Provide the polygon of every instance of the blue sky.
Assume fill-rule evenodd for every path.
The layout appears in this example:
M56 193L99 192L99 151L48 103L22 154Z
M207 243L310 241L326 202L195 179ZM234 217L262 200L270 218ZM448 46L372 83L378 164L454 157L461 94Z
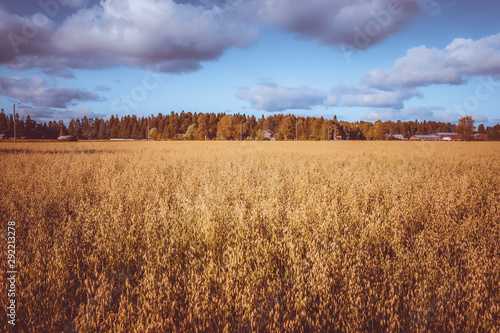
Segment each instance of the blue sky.
M333 117L348 121L403 120L435 120L455 123L460 117L471 114L477 122L492 125L500 122L500 2L492 0L467 1L463 0L316 0L312 1L286 0L66 0L14 1L0 0L0 106L11 113L12 103L21 102L18 111L25 116L29 114L38 121L63 120L84 116L105 118L113 114L143 116L174 111L243 113L258 116L276 113Z

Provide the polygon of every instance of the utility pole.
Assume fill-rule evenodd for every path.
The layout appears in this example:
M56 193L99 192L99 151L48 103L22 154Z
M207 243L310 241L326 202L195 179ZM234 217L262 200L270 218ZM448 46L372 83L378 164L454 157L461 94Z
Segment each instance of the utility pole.
M16 104L20 105L19 104L21 103L15 103L13 105L14 123L14 143L16 143L16 117L15 108Z
M149 141L150 140L150 136L148 135L150 135L149 124L149 117L148 115L147 121L148 125L147 140Z
M244 120L241 120L240 123L240 141L242 141L242 121Z

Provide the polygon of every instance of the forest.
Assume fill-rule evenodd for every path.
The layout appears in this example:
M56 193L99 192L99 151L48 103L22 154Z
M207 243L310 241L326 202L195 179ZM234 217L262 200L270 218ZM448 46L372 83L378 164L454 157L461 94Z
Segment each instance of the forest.
M455 132L456 124L432 121L380 121L372 122L360 121L354 122L338 121L335 115L332 120L324 117L306 117L280 114L258 117L241 114L175 112L169 114L145 117L112 115L107 119L90 118L72 119L67 125L61 120L38 123L29 116L25 118L17 114L16 129L18 138L31 139L56 139L60 136L68 135L74 138L82 140L133 139L140 140L149 138L153 140L212 140L216 139L233 140L264 140L263 131L270 131L276 140L329 140L335 138L346 140L384 140L392 134L402 134L406 139L414 135L424 135L439 132ZM14 136L14 120L12 115L7 116L2 110L0 114L0 134L5 134L6 139ZM500 124L491 127L481 124L477 128L477 132L486 134L489 140L500 140Z

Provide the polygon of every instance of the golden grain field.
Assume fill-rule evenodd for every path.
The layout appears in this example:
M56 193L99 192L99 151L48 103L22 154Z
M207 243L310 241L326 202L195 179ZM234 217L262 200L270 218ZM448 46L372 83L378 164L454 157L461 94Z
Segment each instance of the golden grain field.
M500 332L500 143L430 142L81 142L73 143L0 143L0 199L1 243L6 244L7 221L16 221L18 329L27 332L382 332ZM0 331L10 329L6 321L6 283L2 283ZM8 250L2 245L0 258L4 273Z

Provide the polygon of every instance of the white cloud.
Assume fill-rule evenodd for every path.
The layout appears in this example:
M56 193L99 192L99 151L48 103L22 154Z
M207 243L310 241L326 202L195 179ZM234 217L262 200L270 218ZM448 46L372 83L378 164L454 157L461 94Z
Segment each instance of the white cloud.
M38 122L45 122L57 120L63 120L67 125L70 120L82 119L85 115L88 118L99 118L101 119L106 118L106 115L97 113L85 108L73 109L66 109L46 107L33 107L24 105L20 105L19 112L20 117L25 117L30 116L30 118Z
M489 118L484 115L478 114L474 114L472 115L471 115L474 121L478 123L487 123Z
M62 24L52 38L53 46L65 52L98 56L104 58L116 58L126 65L142 67L151 64L159 64L160 70L172 72L198 69L202 61L218 59L229 47L243 47L258 37L257 29L238 19L234 8L230 6L213 6L209 7L186 4L179 4L170 0L109 0L101 2L101 6L81 10Z
M394 111L393 111L389 109L379 109L375 110L370 110L364 114L361 118L362 120L367 121L375 121L380 120L384 121L392 119L394 119Z
M438 114L432 115L432 119L436 120L437 121L448 123L457 123L459 118L463 117L465 115L454 112L443 112Z
M368 121L375 121L380 120L385 121L397 119L403 121L409 121L417 119L418 121L429 120L446 123L456 124L460 118L464 117L466 114L451 111L445 111L444 107L434 106L423 106L419 107L415 107L399 110L387 108L383 109L374 109L370 110L363 115L361 119ZM493 126L499 123L498 119L489 120L485 115L475 114L476 115L471 115L476 123L476 125L481 123Z
M396 108L401 109L404 105L404 101L414 97L423 97L423 95L420 91L413 89L405 89L388 91L364 87L358 86L347 86L341 83L330 90L326 103L326 105L335 106L343 106L352 107L359 106L363 107L390 108Z
M403 108L405 101L414 97L423 97L422 93L415 89L407 89L396 91L387 91L360 86L348 86L342 83L331 89L329 93L322 90L301 85L278 85L272 82L263 82L254 88L247 88L237 93L236 97L249 101L252 105L252 107L258 110L275 111L281 111L293 109L304 109L308 110L315 106L320 105L328 107L361 107L390 108L399 109Z
M496 79L500 79L500 34L474 41L470 39L457 38L442 51L434 48L430 49L424 46L413 48L408 51L406 57L398 59L391 70L381 69L372 70L363 77L362 82L372 87L383 89L392 89L428 86L434 84L463 84L469 77L482 76L490 76Z
M492 126L492 127L498 124L500 124L500 118L496 118L494 119L490 119L487 121L486 121L482 123L486 126Z
M388 108L384 109L373 109L364 114L362 118L363 120L374 121L380 120L384 121L397 119L403 121L416 120L414 119L423 120L433 119L443 121L435 117L434 112L444 110L444 108L436 106L425 106L423 107L416 107L408 108L400 110Z
M236 95L238 98L249 101L255 109L275 112L296 109L303 109L308 110L315 106L323 104L324 100L327 96L326 92L317 89L296 85L280 85L268 83L262 83L255 88L248 88L241 91Z
M481 123L488 126L489 125L493 126L500 123L500 119L494 119L490 120L487 116L480 114L468 114L453 112L445 112L443 113L435 114L431 119L438 121L454 123L457 123L459 119L467 115L471 116L475 122L475 126Z
M25 79L18 77L0 77L0 95L12 97L17 99L23 103L30 103L35 106L43 107L62 108L67 108L80 102L93 101L100 101L103 99L93 92L70 87L57 86L47 83L44 79L35 76L29 79Z

